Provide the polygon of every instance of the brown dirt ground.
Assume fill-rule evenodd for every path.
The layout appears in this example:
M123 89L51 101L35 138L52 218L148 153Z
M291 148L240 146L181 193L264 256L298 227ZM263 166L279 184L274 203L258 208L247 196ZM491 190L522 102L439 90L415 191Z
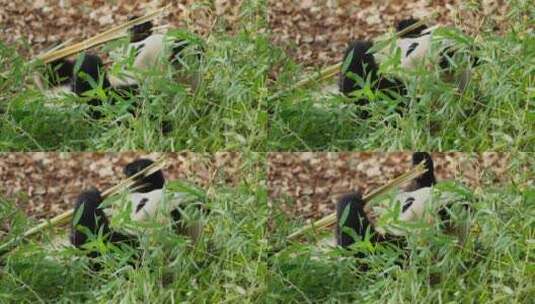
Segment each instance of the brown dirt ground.
M356 39L371 39L386 32L395 25L397 21L410 17L422 18L430 15L435 11L438 15L435 23L454 25L473 35L479 33L481 29L500 31L507 28L506 7L505 1L486 0L481 1L440 0L436 1L421 0L413 1L327 0L314 0L292 1L268 0L269 6L269 22L274 42L285 50L292 58L308 67L320 67L339 62L348 43Z
M142 157L157 159L161 153L11 153L0 153L0 192L4 198L14 202L29 215L35 218L49 218L59 214L71 208L76 197L81 190L94 186L102 191L119 183L124 177L122 171L124 165L137 158ZM216 153L212 155L195 153L166 153L167 159L167 165L163 170L166 179L171 180L180 179L204 188L218 183L233 184L237 183L240 176L239 172L241 165L239 153Z
M156 25L168 24L174 27L186 28L191 31L200 35L205 35L213 30L216 25L228 31L233 31L239 23L239 0L223 1L219 0L201 3L194 0L166 1L133 1L119 0L115 1L93 0L46 0L24 1L0 0L0 39L10 44L17 42L30 46L29 51L22 51L23 55L33 56L63 41L70 39L76 42L89 38L112 27L125 22L129 16L135 15L140 16L171 3L171 5L156 23Z
M407 17L424 17L434 12L438 13L437 22L458 26L470 33L476 33L482 28L501 30L507 28L507 7L504 0L463 1L457 0L378 1L362 0L314 0L292 1L268 0L267 4L269 27L273 37L273 42L282 47L295 59L307 66L319 67L338 62L347 43L353 39L370 39L384 32L398 21ZM169 4L170 6L161 18L156 21L158 25L166 24L187 29L204 37L214 29L234 32L240 25L240 0L218 0L202 2L193 0L170 1L166 0L118 1L92 0L38 0L25 2L8 0L0 0L0 39L10 44L16 43L29 45L29 49L19 47L24 55L33 56L62 41L70 39L77 42L122 23L130 16L143 14Z
M335 202L339 195L352 191L359 190L366 193L382 185L391 179L407 171L411 166L411 152L389 153L312 153L270 153L268 159L268 189L270 204L279 204L282 210L293 216L308 219L316 219L334 212ZM496 153L470 154L465 153L432 153L437 180L455 180L464 184L474 190L483 188L489 185L494 185L512 182L515 178L509 171L511 155ZM533 164L530 169L526 166L522 170L533 170ZM534 179L531 183L533 188Z

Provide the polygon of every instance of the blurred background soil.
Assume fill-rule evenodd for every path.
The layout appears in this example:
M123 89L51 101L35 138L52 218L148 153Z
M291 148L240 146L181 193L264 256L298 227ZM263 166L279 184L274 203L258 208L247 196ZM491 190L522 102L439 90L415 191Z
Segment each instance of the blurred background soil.
M155 160L162 154L155 153L39 153L0 153L0 196L15 203L30 216L36 218L49 218L59 214L73 207L75 199L80 192L93 186L102 191L117 184L125 177L122 170L125 165L137 158L149 158ZM239 183L241 162L239 153L217 153L213 154L191 153L184 153L165 153L167 157L167 165L163 170L165 178L169 180L179 179L205 188L213 183L220 182L230 185Z

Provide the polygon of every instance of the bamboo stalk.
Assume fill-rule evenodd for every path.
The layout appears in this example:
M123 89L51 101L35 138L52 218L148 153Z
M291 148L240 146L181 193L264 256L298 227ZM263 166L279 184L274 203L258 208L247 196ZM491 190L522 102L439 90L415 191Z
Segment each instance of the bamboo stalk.
M376 189L365 195L363 199L365 202L369 202L382 195L419 176L427 171L424 167L423 162L405 173L399 176L392 180L388 183ZM324 217L321 219L303 227L294 232L287 237L287 240L292 240L296 239L313 230L322 229L332 225L336 222L336 214L334 213Z
M154 27L153 27L152 31L155 32L162 32L167 30L172 26L169 24L164 24L166 25L162 25Z
M96 35L83 41L60 49L47 52L36 57L37 60L41 60L46 63L72 55L107 42L113 40L120 38L124 36L124 31L131 27L153 19L162 13L169 5L156 10L146 15L129 21L121 25L112 28L102 33Z
M343 63L337 63L323 69L318 72L308 76L298 82L286 90L282 90L269 97L268 98L268 102L279 98L283 95L290 91L303 87L305 87L317 81L324 81L329 79L336 75L341 67ZM388 41L394 39L403 35L421 26L426 24L437 17L438 13L434 13L424 18L402 30L387 38L382 41Z
M51 228L69 222L74 213L74 209L71 209L48 220L42 222L23 233L22 236L13 239L1 245L0 246L0 256L4 250L10 251L9 249L12 245L40 232L47 228ZM140 176L147 176L163 168L166 164L166 159L164 155L155 161L154 163L132 176L123 180L118 184L109 188L102 192L102 198L105 199L113 195L118 194L121 190L129 188L135 184L134 179Z

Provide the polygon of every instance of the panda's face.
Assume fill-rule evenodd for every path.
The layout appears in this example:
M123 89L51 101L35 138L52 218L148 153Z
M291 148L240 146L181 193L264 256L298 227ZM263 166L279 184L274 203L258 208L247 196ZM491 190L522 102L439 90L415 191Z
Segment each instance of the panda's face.
M416 191L400 193L396 198L396 199L401 206L401 211L398 220L402 222L412 222L417 221L422 219L425 213L428 206L428 203L431 199L432 191L432 187L427 187L416 190Z
M408 37L399 38L396 43L398 48L401 50L401 67L410 69L414 68L420 64L430 53L431 48L434 47L433 36L433 31L439 27L435 26L422 31L420 35ZM437 42L441 42L437 46L440 50L448 47L449 42L440 40L442 41L434 41Z
M131 219L134 221L145 221L155 217L160 207L163 200L163 189L157 189L150 192L143 193L139 192L134 192L130 194L131 208Z
M428 34L415 38L405 38L397 40L397 45L401 51L401 68L415 68L419 63L423 61L425 57L428 53L431 45L431 40L432 38L430 34Z

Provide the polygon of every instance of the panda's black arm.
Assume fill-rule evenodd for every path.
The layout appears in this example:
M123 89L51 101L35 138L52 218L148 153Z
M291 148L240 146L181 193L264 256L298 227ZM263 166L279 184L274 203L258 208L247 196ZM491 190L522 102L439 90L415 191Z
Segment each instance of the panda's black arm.
M105 240L113 244L126 244L134 247L138 245L137 239L136 237L111 230L109 226L109 222L104 212L100 207L103 200L100 191L94 188L83 192L77 198L74 212L75 216L72 223L71 238L71 242L75 247L79 248L87 242L87 231L96 236L102 229L103 236ZM78 216L79 215L77 222L74 222Z
M115 245L125 244L133 248L135 248L139 246L139 242L137 237L132 235L122 233L115 231L111 231L107 239L109 242Z
M47 70L45 73L45 78L49 85L53 86L66 85L70 83L73 76L74 64L72 61L62 58L63 59L58 59L48 64L47 65Z

